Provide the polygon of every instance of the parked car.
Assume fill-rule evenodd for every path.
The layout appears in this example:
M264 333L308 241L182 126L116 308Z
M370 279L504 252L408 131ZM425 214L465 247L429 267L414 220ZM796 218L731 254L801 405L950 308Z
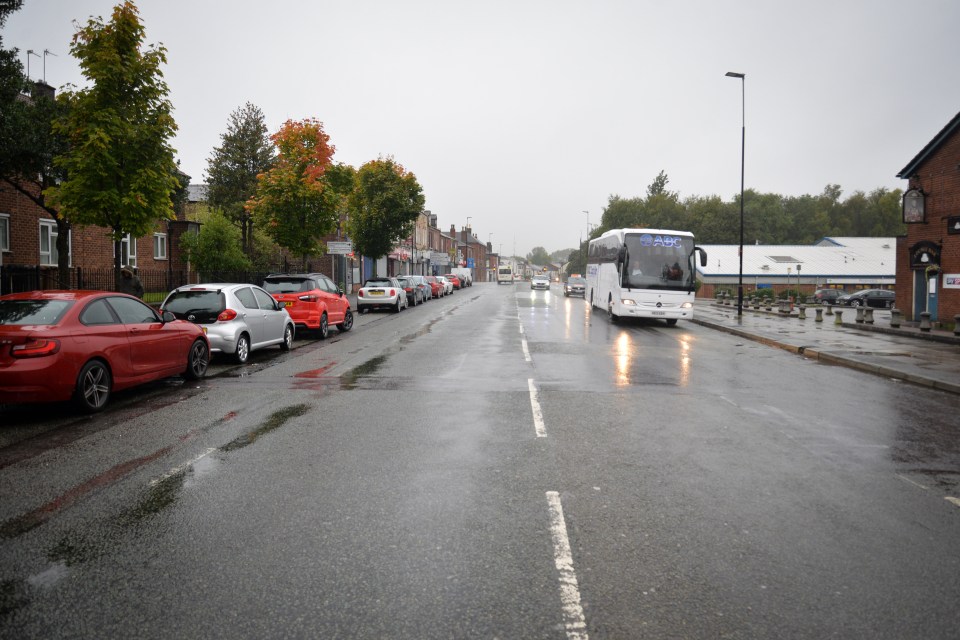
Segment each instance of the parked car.
M405 276L403 277L398 277L397 280L404 291L406 293L408 306L416 306L423 302L424 302L422 289L418 285L416 281L410 276Z
M430 283L426 280L425 276L419 275L408 276L417 286L422 292L424 301L428 301L435 297L433 293L433 289Z
M565 297L574 295L585 296L586 282L585 278L578 276L570 276L564 284L564 295Z
M876 289L864 289L838 297L838 304L855 307L866 306L873 308L893 308L895 301L895 291Z
M817 304L829 304L836 305L838 300L842 296L849 295L849 293L842 289L830 288L825 289L817 289L812 296Z
M431 288L432 296L434 298L442 298L446 293L446 289L442 281L435 276L425 276L425 279Z
M364 313L375 309L386 308L398 313L407 306L407 295L397 279L386 277L378 277L367 280L357 294L357 313Z
M458 290L463 288L464 286L460 278L456 274L450 273L443 276L452 283L454 290Z
M435 276L444 288L444 295L448 295L454 293L454 288L453 283L449 279L444 276Z
M208 368L210 345L201 328L191 323L178 320L170 313L161 314L134 296L112 292L48 290L0 295L0 403L29 403L73 400L84 412L97 412L105 406L113 392L154 380L179 375L192 379L203 378Z
M550 282L549 278L545 275L534 275L531 280L531 290L542 289L549 290L550 286Z
M301 329L315 331L320 339L328 337L330 325L335 325L340 332L347 332L352 328L354 319L349 300L335 283L325 275L320 273L309 273L305 274L273 274L264 279L263 288L285 307L297 327L298 333Z
M207 335L212 352L230 355L239 363L246 363L252 351L271 346L278 346L283 350L291 350L295 334L295 325L286 308L263 289L255 285L232 283L211 283L207 284L186 285L173 290L160 306L162 311L171 312L179 319L184 319L199 325Z

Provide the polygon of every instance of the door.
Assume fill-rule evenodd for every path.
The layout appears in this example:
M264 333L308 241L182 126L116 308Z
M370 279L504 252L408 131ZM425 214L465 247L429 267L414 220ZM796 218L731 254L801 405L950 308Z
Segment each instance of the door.
M930 320L935 322L938 318L937 311L938 303L938 274L933 274L928 278L925 270L916 270L914 274L914 320L919 320L922 312L926 311L930 313Z
M126 330L129 343L131 368L136 375L146 375L175 368L180 364L185 365L186 360L180 361L185 352L180 345L181 333L174 328L164 324L153 309L143 302L130 298L117 296L109 298L110 305L119 317Z
M263 314L263 327L264 335L262 341L279 341L283 339L285 329L289 315L285 308L280 306L274 298L264 290L253 286L252 290Z

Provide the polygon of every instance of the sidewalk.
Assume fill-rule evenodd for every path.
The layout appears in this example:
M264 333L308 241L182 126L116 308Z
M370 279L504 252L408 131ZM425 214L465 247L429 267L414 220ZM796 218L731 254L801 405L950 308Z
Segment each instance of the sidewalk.
M947 331L921 332L918 328L903 326L895 330L889 326L889 312L874 310L874 325L855 323L856 311L849 308L841 308L843 324L835 324L836 315L827 316L824 308L821 322L817 322L815 310L808 309L804 320L799 319L797 310L788 315L744 308L742 317L738 318L736 306L722 306L711 300L697 300L693 322L828 363L841 365L953 393L960 394L960 338Z

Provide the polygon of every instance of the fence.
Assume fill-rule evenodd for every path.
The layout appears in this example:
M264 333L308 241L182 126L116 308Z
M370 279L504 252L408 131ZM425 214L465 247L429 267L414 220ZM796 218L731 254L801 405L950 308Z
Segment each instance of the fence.
M137 274L144 288L144 299L150 302L160 302L171 290L183 285L216 282L246 283L262 285L264 278L272 272L264 271L232 272L189 272L185 270L156 270L138 269ZM1 265L0 270L0 295L11 293L38 290L61 289L58 268L23 265ZM101 269L74 267L69 269L67 276L67 289L116 290L114 269Z

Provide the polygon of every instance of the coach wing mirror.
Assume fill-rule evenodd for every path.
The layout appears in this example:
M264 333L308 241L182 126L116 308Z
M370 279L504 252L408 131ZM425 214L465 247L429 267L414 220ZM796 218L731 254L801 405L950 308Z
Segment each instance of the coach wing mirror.
M707 266L707 254L705 250L699 247L694 246L695 251L699 252L700 258L700 264L703 268Z

